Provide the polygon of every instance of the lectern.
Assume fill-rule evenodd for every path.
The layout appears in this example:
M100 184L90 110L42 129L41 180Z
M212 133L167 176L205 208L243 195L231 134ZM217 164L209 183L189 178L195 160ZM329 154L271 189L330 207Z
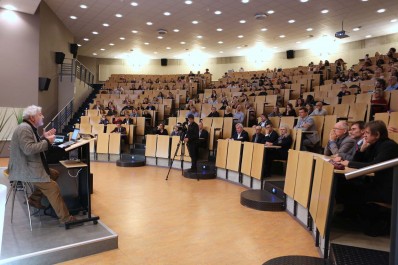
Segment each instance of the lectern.
M68 170L78 169L78 182L79 186L78 191L81 208L82 212L88 216L77 221L69 222L65 223L65 228L68 229L72 226L78 224L92 221L94 224L98 224L99 216L92 217L91 212L91 194L90 190L92 180L90 178L90 160L89 143L95 139L87 140L83 140L83 139L65 149L68 153L73 150L77 150L79 160L64 160L59 162Z

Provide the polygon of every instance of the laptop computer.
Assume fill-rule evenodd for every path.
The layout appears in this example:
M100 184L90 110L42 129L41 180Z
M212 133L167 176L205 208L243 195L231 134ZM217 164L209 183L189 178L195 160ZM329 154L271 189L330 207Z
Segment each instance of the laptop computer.
M76 143L77 141L78 135L79 137L79 132L80 130L76 128L76 130L75 128L71 137L71 140L62 144L58 145L58 147L63 148L69 147L70 146Z
M54 144L57 145L62 144L64 141L64 136L62 135L56 135L55 137Z

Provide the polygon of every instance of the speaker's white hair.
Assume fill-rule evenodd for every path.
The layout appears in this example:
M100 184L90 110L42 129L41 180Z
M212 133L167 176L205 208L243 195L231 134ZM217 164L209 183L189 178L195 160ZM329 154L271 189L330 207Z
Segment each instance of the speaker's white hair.
M30 118L28 117L34 116L41 112L42 110L42 108L38 106L35 105L31 105L24 109L23 114L23 119L27 120Z

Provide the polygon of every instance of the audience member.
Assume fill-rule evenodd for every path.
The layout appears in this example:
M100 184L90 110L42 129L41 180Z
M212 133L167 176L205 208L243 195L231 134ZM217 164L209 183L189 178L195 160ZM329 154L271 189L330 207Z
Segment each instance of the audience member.
M398 89L398 85L397 78L396 76L391 76L388 81L388 86L385 90L385 91L389 91L396 90Z
M203 123L201 122L199 122L199 147L203 148L207 148L208 145L209 133L203 126Z
M382 89L378 88L376 88L373 94L373 96L371 102L371 116L372 118L375 113L382 113L387 111L388 109L388 104L386 100L384 98L384 92Z
M304 151L313 150L313 149L319 141L320 139L318 134L316 128L314 121L312 117L308 115L308 111L305 107L301 107L299 111L299 117L296 127L295 125L295 129L300 129L304 132L308 131L308 133L303 133L301 148Z
M157 128L156 133L156 134L161 135L168 135L168 133L167 129L164 128L164 124L162 123L160 123Z
M229 106L228 105L225 109L224 117L233 117L232 108Z
M282 115L282 113L280 111L278 106L274 106L273 109L273 111L267 116L270 117L281 117Z
M219 113L217 111L216 107L212 106L211 109L211 111L207 117L220 117Z
M283 111L282 116L291 116L296 117L297 115L295 109L294 109L292 104L290 103L289 102L286 106L286 108L284 112Z
M133 118L132 120L127 112L125 115L125 117L122 122L122 124L124 124L128 125L133 124Z
M193 115L195 117L200 117L199 111L198 113L195 106L192 106L189 112L187 112L186 117L187 119L189 115Z
M328 156L339 157L344 160L350 155L356 143L354 139L349 136L349 126L346 121L340 121L335 124L333 129L329 132L329 140L324 150L324 155Z
M270 123L271 124L267 124L265 128L265 135L264 142L266 145L270 143L274 143L278 138L279 137L277 132L273 129L273 125Z
M323 116L327 115L327 113L326 109L323 109L323 103L320 101L318 101L315 105L315 109L311 112L310 116Z
M257 124L260 126L263 128L264 128L268 125L272 123L271 122L269 119L267 114L263 113L264 114L261 114L260 118L260 122Z
M235 119L237 123L243 123L245 116L245 114L240 110L242 109L241 105L238 105L236 109L236 111L233 115L234 121Z
M244 142L249 141L249 136L247 132L243 129L243 125L241 123L237 123L235 126L236 131L234 132L231 140L241 141Z
M265 143L265 136L262 132L262 127L260 126L255 126L255 133L252 137L252 142L255 143Z

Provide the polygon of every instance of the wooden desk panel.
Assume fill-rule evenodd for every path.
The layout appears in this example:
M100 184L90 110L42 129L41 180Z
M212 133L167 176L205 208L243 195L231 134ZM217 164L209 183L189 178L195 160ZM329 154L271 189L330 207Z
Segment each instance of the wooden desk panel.
M252 158L254 154L253 152L254 144L250 142L244 142L243 149L243 155L244 159L242 159L241 173L245 174L248 176L252 175L251 174L252 166Z
M333 165L325 161L323 163L323 175L321 184L320 188L316 219L315 220L316 225L319 231L321 236L324 237L325 235L325 230L328 218L329 209L330 205L332 188L333 182L333 176L334 178L333 169L334 169Z
M140 117L136 118L137 120L137 126L136 133L138 136L142 136L145 135L145 117Z
M223 137L224 139L231 138L232 136L232 129L233 123L233 119L232 117L230 118L224 118L223 129Z
M295 142L296 142L295 146L295 150L299 151L301 150L302 140L302 131L301 129L297 129L296 132L296 138Z
M226 168L230 170L237 171L238 173L239 169L241 156L241 151L242 143L239 141L230 141L229 146L228 144L227 161L227 166Z
M203 126L209 128L213 127L212 126L213 118L209 117L211 118L207 117L204 117L202 120Z
M109 153L112 154L120 154L121 135L120 133L119 133L111 133L109 137Z
M260 180L262 178L263 164L265 152L264 145L265 144L261 144L255 143L253 147L253 155L252 160L251 175L252 177ZM244 159L242 158L243 160L247 159L243 155Z
M156 157L165 158L169 158L170 142L170 136L166 135L158 135L157 140L156 153Z
M109 133L100 133L98 134L97 145L97 153L100 154L108 154L109 150ZM69 151L67 148L66 151Z
M221 128L221 129L223 128L224 118L222 117L215 117L214 119L213 117L212 127L217 128Z
M226 167L227 156L229 141L227 140L219 139L217 143L218 145L216 159L216 167L225 169Z
M295 189L294 196L294 200L301 204L303 207L307 208L308 206L312 177L313 165L314 161L313 157L313 153L309 152L300 152L299 155L298 168L297 172Z
M159 135L148 135L150 134L146 135L146 143L145 156L154 157L156 156L157 142L157 136Z
M285 181L284 192L286 194L292 198L294 197L294 193L295 189L298 163L299 157L299 151L291 149L289 150L288 159Z
M310 204L309 210L313 220L315 220L317 215L317 210L320 193L321 184L323 175L324 161L322 158L315 158L315 163L316 163L312 188Z

